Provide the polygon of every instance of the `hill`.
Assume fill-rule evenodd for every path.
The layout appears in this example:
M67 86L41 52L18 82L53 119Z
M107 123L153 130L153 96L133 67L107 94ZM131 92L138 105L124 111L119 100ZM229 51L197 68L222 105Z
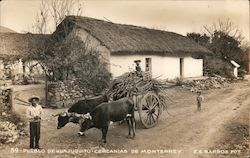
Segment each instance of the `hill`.
M6 32L11 33L15 33L17 32L9 28L2 26L0 26L0 33L6 33Z

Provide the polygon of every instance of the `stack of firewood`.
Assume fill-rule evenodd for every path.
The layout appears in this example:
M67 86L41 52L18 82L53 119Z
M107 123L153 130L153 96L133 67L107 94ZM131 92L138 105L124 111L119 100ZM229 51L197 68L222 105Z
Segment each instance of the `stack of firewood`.
M171 87L170 83L159 80L155 78L144 77L146 76L143 72L139 75L135 72L128 72L118 77L112 82L110 87L108 91L108 95L112 98L115 99L119 99L125 97L130 97L134 95L143 95L150 91L152 91L157 94L159 98L162 105L166 107L166 101L171 99L167 96L166 89L166 88Z
M196 80L191 80L183 81L179 82L179 86L180 84L183 88L190 89L191 92L195 92L203 90L215 89L219 89L224 87L228 87L229 86L231 82L230 79L224 78L220 76L216 75L217 76Z

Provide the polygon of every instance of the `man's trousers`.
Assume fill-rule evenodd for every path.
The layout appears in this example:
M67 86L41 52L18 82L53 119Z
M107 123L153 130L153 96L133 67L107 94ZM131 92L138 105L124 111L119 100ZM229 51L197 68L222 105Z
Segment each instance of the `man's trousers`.
M39 148L40 131L40 121L36 122L30 122L30 148Z

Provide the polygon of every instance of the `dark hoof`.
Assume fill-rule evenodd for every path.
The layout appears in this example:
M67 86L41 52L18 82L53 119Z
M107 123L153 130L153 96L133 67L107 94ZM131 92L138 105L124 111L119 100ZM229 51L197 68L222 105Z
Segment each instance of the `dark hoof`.
M104 140L100 140L97 142L102 143L104 143L105 145L106 141Z

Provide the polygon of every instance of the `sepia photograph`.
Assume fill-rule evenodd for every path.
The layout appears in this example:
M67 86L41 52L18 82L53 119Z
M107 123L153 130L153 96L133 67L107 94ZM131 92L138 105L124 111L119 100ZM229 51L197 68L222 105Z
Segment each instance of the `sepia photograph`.
M250 49L250 0L0 0L0 158L96 158L101 157L110 158L250 158Z

